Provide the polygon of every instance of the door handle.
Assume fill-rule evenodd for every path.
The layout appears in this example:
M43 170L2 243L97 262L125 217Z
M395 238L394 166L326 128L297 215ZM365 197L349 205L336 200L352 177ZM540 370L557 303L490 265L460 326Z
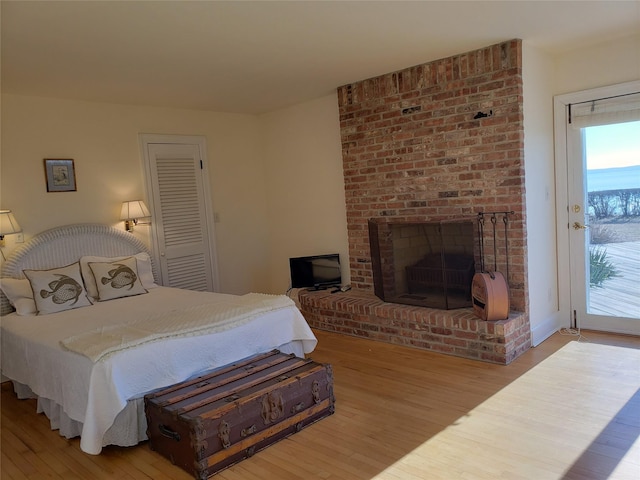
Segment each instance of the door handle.
M588 225L584 225L576 221L573 225L574 230L583 230L589 228L589 226Z

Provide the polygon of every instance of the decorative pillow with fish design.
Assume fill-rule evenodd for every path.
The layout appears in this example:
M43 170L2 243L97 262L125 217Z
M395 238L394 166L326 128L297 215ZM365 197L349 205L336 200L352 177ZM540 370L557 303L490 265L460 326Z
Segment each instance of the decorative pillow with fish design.
M79 259L80 263L81 271L89 297L96 300L100 297L99 296L96 280L89 266L89 263L104 262L116 263L121 260L128 258L132 256L136 258L137 270L137 274L144 288L148 290L157 287L153 274L151 260L149 254L144 251L134 255L127 255L115 257L84 256Z
M112 262L90 262L89 266L96 280L96 284L98 291L98 301L102 301L143 294L148 293L142 284L138 274L136 257L129 257L124 259Z
M80 266L77 262L64 267L48 270L24 270L24 274L30 283L37 310L39 315L49 314L76 308L93 305L87 296L80 270Z

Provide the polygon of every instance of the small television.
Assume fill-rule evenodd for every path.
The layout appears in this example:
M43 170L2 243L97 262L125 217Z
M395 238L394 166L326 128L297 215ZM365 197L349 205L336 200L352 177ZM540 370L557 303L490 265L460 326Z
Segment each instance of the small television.
M303 288L324 289L341 284L341 271L340 267L339 254L329 254L325 255L320 255L291 258L289 259L291 280L291 288Z

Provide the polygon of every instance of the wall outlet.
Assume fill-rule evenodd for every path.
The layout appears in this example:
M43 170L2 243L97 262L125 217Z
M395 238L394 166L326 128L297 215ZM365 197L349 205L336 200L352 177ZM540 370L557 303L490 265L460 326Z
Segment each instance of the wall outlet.
M19 233L15 235L15 243L24 243L24 237L23 233Z

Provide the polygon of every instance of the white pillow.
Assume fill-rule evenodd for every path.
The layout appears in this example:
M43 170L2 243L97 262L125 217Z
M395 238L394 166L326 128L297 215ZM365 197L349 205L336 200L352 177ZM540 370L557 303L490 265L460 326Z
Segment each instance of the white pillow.
M89 296L94 299L98 299L99 295L95 277L89 265L90 262L104 262L113 263L127 258L131 258L131 256L110 257L88 256L84 256L80 258L80 266L87 290ZM137 273L144 288L149 289L157 287L154 279L150 257L145 251L132 256L136 259L137 267Z
M49 314L76 308L93 305L88 299L80 271L80 264L76 263L60 268L48 270L24 270L24 274L27 278L30 284L37 310L39 315Z
M98 301L102 301L148 293L142 284L137 272L137 261L135 257L131 257L113 262L89 262L89 266L96 280L96 284L98 291Z
M18 315L24 316L37 315L37 310L30 284L28 279L1 278L0 281L0 287L9 301L10 304L15 308Z

